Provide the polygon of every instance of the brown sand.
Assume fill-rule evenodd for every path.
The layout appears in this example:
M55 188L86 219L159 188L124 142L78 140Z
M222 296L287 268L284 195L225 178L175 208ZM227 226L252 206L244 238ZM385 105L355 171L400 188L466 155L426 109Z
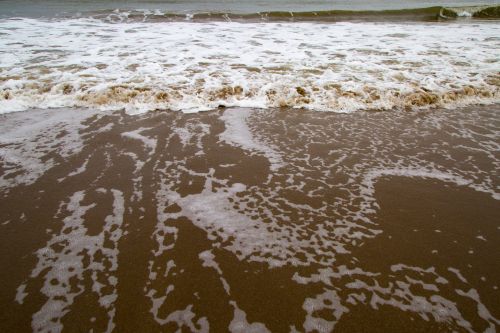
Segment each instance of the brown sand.
M0 124L0 332L58 331L73 332L163 332L188 331L235 332L287 331L389 332L494 331L500 329L500 263L499 105L464 109L414 112L359 112L351 114L322 113L297 110L254 110L232 109L193 114L154 112L138 116L77 110L39 110L3 115Z

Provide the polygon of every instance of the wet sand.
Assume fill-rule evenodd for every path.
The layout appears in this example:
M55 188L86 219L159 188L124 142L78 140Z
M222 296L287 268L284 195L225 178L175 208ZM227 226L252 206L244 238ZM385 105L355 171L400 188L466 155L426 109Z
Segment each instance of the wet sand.
M500 280L499 105L450 110L363 112L344 114L291 110L224 109L193 114L161 111L132 116L123 113L73 109L29 111L2 115L0 120L0 332L108 332L171 332L180 331L219 332L332 332L493 332L500 329Z

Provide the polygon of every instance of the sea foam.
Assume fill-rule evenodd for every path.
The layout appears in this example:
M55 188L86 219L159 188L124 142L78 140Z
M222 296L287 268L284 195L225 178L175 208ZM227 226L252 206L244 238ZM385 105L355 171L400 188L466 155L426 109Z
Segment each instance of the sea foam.
M499 102L498 45L500 26L494 22L424 23L256 23L210 22L111 23L89 18L62 20L0 19L0 113L23 110L31 108L87 107L105 110L126 109L130 114L159 109L197 111L226 106L267 108L272 107L291 107L317 110L346 112L363 109L450 107Z

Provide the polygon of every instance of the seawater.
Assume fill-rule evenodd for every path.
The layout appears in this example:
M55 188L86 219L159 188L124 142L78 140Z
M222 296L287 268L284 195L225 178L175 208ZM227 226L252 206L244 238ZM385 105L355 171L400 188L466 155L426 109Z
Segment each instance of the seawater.
M52 19L12 18L0 20L0 113L34 108L85 107L107 110L125 109L132 113L158 109L180 110L190 112L230 106L266 108L271 107L290 107L326 111L346 112L364 109L450 107L499 102L498 49L500 26L496 21L463 20L448 22L351 22L329 23L307 22L145 22L129 21L118 13L108 19L84 18Z
M495 4L467 2L378 1L367 5L359 1L305 2L55 2L0 1L0 164L0 267L0 308L2 332L128 332L181 331L200 332L416 332L431 331L494 332L500 329L499 211L499 29ZM366 109L388 112L353 112Z
M275 11L304 12L332 10L350 10L354 11L367 10L392 10L420 8L438 6L454 7L486 5L499 5L499 0L486 0L482 1L466 0L441 1L431 0L407 0L403 1L391 0L366 1L360 0L308 0L304 1L294 0L260 0L256 1L234 0L213 0L209 1L195 0L175 0L159 1L149 0L143 1L139 0L131 1L111 1L89 0L84 1L70 0L63 1L53 0L42 1L16 0L1 0L0 5L0 17L49 17L69 15L85 15L94 11L119 10L134 10L141 9L151 11L158 11L170 13L191 13L210 12L243 13L271 12Z

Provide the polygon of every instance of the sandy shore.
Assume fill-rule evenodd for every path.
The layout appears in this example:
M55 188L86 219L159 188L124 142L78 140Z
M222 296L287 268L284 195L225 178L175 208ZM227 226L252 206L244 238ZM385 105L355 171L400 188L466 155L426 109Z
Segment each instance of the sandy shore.
M359 112L344 114L289 110L224 109L203 113L153 112L130 117L124 113L73 109L37 110L1 115L0 123L0 332L90 332L157 332L192 331L273 332L306 331L367 332L494 331L500 329L500 278L499 105L450 110L407 112Z

